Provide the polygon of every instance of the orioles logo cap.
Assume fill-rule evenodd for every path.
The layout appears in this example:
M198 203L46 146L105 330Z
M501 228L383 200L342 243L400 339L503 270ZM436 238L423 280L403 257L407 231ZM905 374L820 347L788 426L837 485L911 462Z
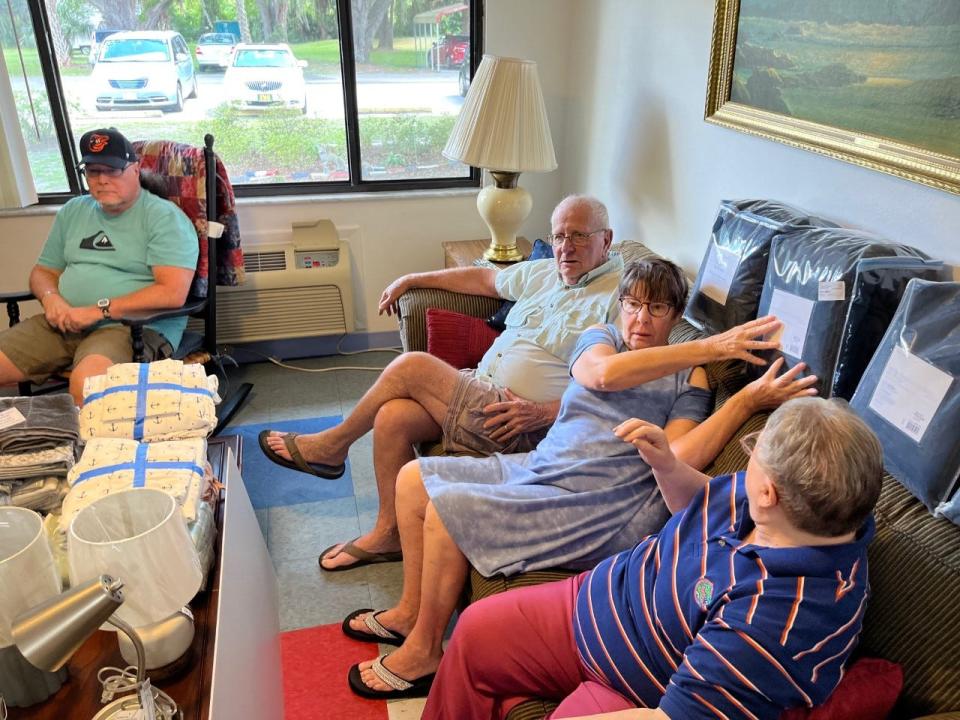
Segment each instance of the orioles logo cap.
M130 163L137 162L138 157L131 144L116 128L108 128L88 131L80 138L79 147L81 158L81 164L98 164L122 169Z

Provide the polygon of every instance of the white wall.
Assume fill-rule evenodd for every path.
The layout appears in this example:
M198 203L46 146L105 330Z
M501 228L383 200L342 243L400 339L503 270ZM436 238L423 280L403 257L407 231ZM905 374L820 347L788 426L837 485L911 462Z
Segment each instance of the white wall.
M575 4L576 41L567 45L577 58L570 63L570 102L566 104L563 185L582 177L588 190L609 203L614 231L622 238L637 238L695 272L721 198L774 197L850 226L866 229L891 240L908 243L950 263L960 266L960 197L857 166L706 123L703 118L714 3L709 0L671 0L667 2L639 2L635 0L581 0Z

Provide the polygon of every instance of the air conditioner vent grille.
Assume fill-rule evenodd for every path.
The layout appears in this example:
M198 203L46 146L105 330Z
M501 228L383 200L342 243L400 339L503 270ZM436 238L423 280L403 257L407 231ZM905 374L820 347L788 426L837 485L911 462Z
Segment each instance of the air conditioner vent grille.
M244 263L245 271L249 273L257 272L276 271L282 271L286 269L286 254L282 251L269 251L265 252L245 252L244 257Z

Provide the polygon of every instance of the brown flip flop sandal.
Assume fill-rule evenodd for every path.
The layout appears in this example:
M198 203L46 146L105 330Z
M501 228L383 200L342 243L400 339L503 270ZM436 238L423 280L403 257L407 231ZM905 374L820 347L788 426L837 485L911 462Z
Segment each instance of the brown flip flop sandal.
M345 463L335 466L318 463L311 463L305 460L296 445L295 440L298 435L297 433L284 433L280 435L292 460L288 460L279 455L267 444L267 440L273 431L268 429L260 432L258 436L258 443L265 456L273 462L283 467L297 471L302 472L326 479L339 479L345 472Z
M369 565L382 563L397 562L402 560L402 551L397 551L378 553L367 551L353 544L359 538L343 543L337 554L344 553L356 558L357 562L344 566L329 568L322 565L322 559L340 543L335 543L321 552L318 558L320 569L326 572L339 572Z

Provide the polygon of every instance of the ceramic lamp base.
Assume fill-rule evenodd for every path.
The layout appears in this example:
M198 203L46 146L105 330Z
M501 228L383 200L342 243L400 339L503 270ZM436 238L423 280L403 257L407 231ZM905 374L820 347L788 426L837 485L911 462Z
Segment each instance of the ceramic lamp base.
M477 209L488 226L491 236L491 243L484 255L485 259L495 262L516 262L523 259L522 253L518 250L516 240L518 230L529 215L532 208L532 197L523 187L502 188L494 185L483 188L477 196Z

